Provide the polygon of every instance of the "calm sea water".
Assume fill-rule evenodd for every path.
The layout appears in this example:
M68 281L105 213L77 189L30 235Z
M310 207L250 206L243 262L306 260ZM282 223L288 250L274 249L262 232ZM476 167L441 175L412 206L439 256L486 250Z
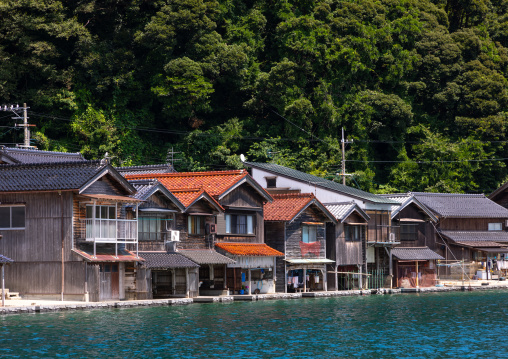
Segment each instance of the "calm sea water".
M133 357L146 358L221 358L225 357L252 358L302 358L306 357L337 358L467 358L508 357L507 331L508 291L414 294L238 303L193 305L178 307L162 307L13 315L0 317L0 357L61 358L129 358Z

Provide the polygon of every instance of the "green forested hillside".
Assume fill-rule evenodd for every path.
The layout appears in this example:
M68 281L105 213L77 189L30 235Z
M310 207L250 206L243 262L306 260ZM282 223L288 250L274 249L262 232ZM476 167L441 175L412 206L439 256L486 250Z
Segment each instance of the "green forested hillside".
M348 184L362 189L379 192L406 191L489 192L506 178L508 105L508 0L326 0L322 1L218 0L102 0L92 1L0 0L0 103L28 103L30 122L37 125L33 134L38 148L85 153L86 158L101 158L107 150L117 165L164 163L168 149L174 148L177 171L240 168L239 154L244 153L250 161L271 161L339 181L341 127L352 142L346 149ZM15 143L21 138L21 130L0 127L0 143ZM0 126L13 125L9 113L0 112Z

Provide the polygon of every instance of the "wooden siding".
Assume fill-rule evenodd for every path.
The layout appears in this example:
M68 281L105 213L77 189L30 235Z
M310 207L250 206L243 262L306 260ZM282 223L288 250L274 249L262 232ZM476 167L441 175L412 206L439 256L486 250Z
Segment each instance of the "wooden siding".
M308 253L302 256L302 251L299 243L302 241L302 222L320 222L322 218L317 217L312 213L306 211L296 220L291 223L286 224L286 258L289 259L312 258L326 258L326 252L325 225L316 225L317 230L316 241L320 243L320 250L319 255Z
M86 194L97 194L118 195L126 195L125 191L121 192L115 185L108 177L109 176L104 176L93 183L81 193Z
M283 253L287 252L286 251L285 244L285 222L265 222L265 243L271 247ZM282 257L276 257L276 273L275 292L285 292L286 288L286 263Z
M329 258L335 260L337 265L358 265L363 263L362 241L354 242L346 242L345 237L344 228L344 224L336 224L334 232L331 227L327 232L331 235L334 233L335 250L334 253L335 254L334 258ZM329 242L333 243L333 239L330 239Z
M468 231L488 231L488 223L502 223L503 230L507 229L506 228L505 224L507 217L506 219L500 218L445 218L440 221L440 230Z
M420 247L429 246L429 248L434 249L435 247L434 228L432 223L428 219L427 215L423 212L415 205L411 204L405 208L397 215L396 219L404 218L405 219L414 219L420 221L426 221L424 222L413 222L418 224L416 225L417 233L417 239L413 241L405 240L400 240L401 244L397 246L404 247ZM407 222L402 222L394 220L393 223L397 225L403 225Z

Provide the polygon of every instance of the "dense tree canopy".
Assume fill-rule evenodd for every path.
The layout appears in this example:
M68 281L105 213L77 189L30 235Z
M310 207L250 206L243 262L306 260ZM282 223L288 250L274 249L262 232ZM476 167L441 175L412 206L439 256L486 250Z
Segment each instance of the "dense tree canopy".
M351 142L346 149L347 184L374 192L419 191L490 192L506 179L508 120L508 0L323 0L319 1L219 0L91 0L69 1L37 0L4 0L0 2L0 104L28 102L31 122L36 124L33 143L43 150L82 151L87 158L101 158L107 151L116 165L135 165L165 162L168 149L177 152L175 166L178 171L235 168L242 166L239 156L243 152L249 160L274 162L338 181L341 168L341 128ZM0 143L19 143L22 133L8 127L0 127ZM6 114L0 117L0 126L11 126L14 121Z

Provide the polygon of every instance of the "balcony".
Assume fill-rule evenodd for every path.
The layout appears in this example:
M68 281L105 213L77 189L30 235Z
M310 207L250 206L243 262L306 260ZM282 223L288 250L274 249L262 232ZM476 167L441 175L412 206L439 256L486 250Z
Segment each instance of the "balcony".
M367 242L371 244L389 245L400 244L400 226L376 225L368 225Z
M137 244L138 240L138 220L114 219L105 219L89 218L87 219L81 219L81 233L80 238L85 240L86 242L103 243L126 243Z

